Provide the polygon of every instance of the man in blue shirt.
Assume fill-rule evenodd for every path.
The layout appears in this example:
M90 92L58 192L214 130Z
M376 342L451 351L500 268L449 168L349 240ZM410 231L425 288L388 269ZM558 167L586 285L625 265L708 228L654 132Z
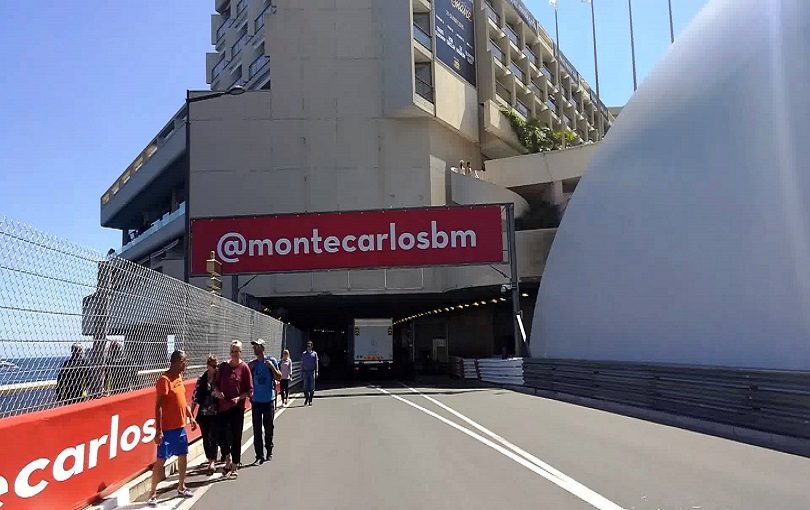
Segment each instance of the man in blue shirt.
M281 374L277 366L269 359L265 358L265 341L260 338L251 342L256 359L249 363L253 381L252 412L252 423L254 435L254 446L256 457L255 464L261 465L267 460L272 460L273 450L275 387L275 381L281 379ZM266 458L264 454L265 445L267 452Z
M308 341L306 345L306 350L302 355L301 369L302 369L303 388L305 397L305 405L312 406L312 402L314 395L314 386L315 380L318 376L319 363L317 354L313 349L313 341Z

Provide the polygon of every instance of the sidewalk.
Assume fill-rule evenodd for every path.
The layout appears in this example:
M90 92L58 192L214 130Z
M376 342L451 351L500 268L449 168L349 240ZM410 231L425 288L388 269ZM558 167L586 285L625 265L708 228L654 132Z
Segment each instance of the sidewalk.
M190 445L188 459L188 471L186 481L186 485L194 491L194 497L185 499L177 497L175 491L178 480L176 469L177 457L170 459L165 466L165 479L159 483L157 492L159 500L158 509L163 510L186 510L190 508L208 491L212 484L223 481L223 476L221 470L224 464L217 462L217 472L210 476L204 474L207 463L202 447L202 440L200 439ZM151 469L130 482L107 498L103 503L89 507L89 510L131 510L149 508L145 502L147 498L151 483ZM254 441L251 416L251 411L247 411L245 415L243 442L241 450L243 454L251 448ZM278 419L302 394L291 394L287 406L280 406L276 410L274 420Z

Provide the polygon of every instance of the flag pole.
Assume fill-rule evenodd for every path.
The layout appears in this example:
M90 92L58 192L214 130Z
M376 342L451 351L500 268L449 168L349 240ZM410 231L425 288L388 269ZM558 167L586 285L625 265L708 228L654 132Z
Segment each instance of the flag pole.
M632 0L628 0L628 5L630 28L631 54L632 60L633 84L634 91L638 90L637 89L637 83L636 60L635 56L634 33L633 21L632 8Z
M671 43L674 43L674 29L673 22L672 5L672 1L668 0L669 16L670 33L671 37Z
M584 0L589 3L591 8L592 28L594 58L594 60L596 91L597 100L601 100L600 97L600 86L598 68L598 62L597 43L596 32L595 15L594 4L595 0Z

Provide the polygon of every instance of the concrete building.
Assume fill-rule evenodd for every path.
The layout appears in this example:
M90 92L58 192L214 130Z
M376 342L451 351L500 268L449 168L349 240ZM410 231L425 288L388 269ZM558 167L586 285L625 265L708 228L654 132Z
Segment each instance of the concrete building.
M368 0L319 2L243 0L231 2L216 0L211 39L216 48L207 58L209 80L214 91L244 85L250 92L191 103L180 110L101 198L101 225L123 230L121 255L182 279L184 275L186 220L196 218L494 203L514 203L518 219L517 255L527 320L561 211L593 149L572 149L555 156L520 156L524 151L501 109L512 108L525 117L537 116L553 127L575 131L580 142L600 141L613 119L520 1ZM277 273L225 279L224 295L245 296L281 318L334 336L319 340L339 350L341 325L354 316L408 317L431 309L444 313L404 324L398 333L415 361L435 337L448 339L450 354L487 355L513 345L511 309L501 290L508 265ZM483 179L451 171L459 160L471 161ZM554 169L535 173L535 165L546 157ZM192 284L205 285L205 278L191 277Z

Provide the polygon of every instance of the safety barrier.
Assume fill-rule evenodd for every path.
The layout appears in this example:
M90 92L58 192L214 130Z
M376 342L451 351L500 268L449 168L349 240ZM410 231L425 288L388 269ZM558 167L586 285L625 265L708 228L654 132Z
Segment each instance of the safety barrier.
M167 367L169 354L176 349L185 349L189 367L204 366L209 353L227 360L230 340L242 340L244 357L251 358L249 341L263 337L269 354L280 355L284 324L266 315L121 258L102 255L5 218L0 218L0 418L46 409L149 387Z
M268 355L280 355L284 324L268 316L115 256L106 257L8 219L0 218L0 447L12 457L0 467L0 504L4 509L59 508L82 503L143 470L154 456L154 384L159 375L167 369L169 354L182 348L188 357L185 377L189 393L196 378L204 369L209 353L227 361L231 340L242 340L244 358L251 359L250 340L264 338Z
M467 359L455 356L450 357L449 365L450 375L457 378L466 379L478 379L478 372L475 359Z
M301 366L301 361L297 362L293 362L292 366L290 386L294 386L300 383L302 379Z
M523 374L523 361L519 358L514 358L510 359L480 359L476 360L479 374L479 379L486 382L511 385L521 385L524 383Z
M657 364L607 362L549 359L524 359L523 364L525 386L553 392L563 393L629 405L774 433L810 439L810 372L801 372L685 366Z
M451 357L451 375L455 377L466 379L477 379L482 381L508 385L523 385L523 367L521 358L502 359L498 358L474 359L469 358Z

